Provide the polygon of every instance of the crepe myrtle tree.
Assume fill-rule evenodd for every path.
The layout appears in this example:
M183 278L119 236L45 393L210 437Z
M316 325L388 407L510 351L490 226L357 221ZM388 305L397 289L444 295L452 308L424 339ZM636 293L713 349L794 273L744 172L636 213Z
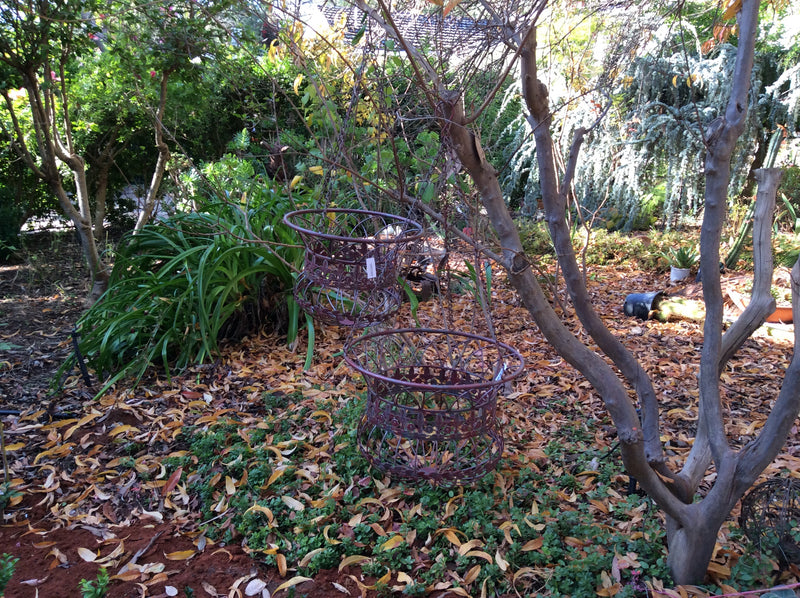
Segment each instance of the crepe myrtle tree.
M167 103L176 90L202 90L204 66L223 54L230 39L226 26L217 19L237 4L235 0L220 2L174 2L168 5L119 2L99 4L89 0L14 0L0 3L0 94L6 118L0 119L0 133L56 198L63 214L73 223L79 237L93 282L89 300L97 300L108 286L109 272L96 243L102 237L109 172L113 167L130 176L125 160L115 162L141 129L149 127L154 132L156 160L135 230L141 229L151 217L170 158L170 141L174 141L176 126L167 120L178 101L187 101L186 97Z
M95 241L92 208L87 182L86 160L74 141L72 114L75 108L67 91L67 79L71 64L78 55L91 49L95 30L91 20L82 18L83 11L93 9L86 1L64 0L53 2L37 0L29 2L13 1L0 3L0 92L10 125L4 126L2 132L16 152L57 199L62 212L72 221L80 239L93 282L91 297L96 300L108 285L109 271L101 258ZM24 104L20 104L15 93L17 89L23 90ZM29 123L24 115L26 107L29 111Z
M546 0L536 0L531 4L462 0L439 4L444 20L463 10L487 31L485 52L498 81L512 73L518 74L527 117L535 139L539 181L546 219L574 312L597 348L593 348L571 331L551 305L537 279L533 256L527 256L498 181L498 172L486 156L476 123L501 84L487 93L471 94L465 69L486 73L474 56L460 63L460 75L447 70L444 60L436 60L437 40L428 40L425 46L404 29L397 7L382 0L354 0L358 8L403 52L435 118L452 165L454 157L471 179L499 242L500 251L482 245L481 250L504 268L530 316L556 351L590 381L605 404L618 434L624 466L666 515L669 566L675 583L701 583L706 573L720 528L736 504L781 449L800 409L800 358L795 351L772 410L758 436L739 448L727 435L719 380L726 364L775 306L769 292L772 269L770 229L779 170L760 170L755 239L755 275L752 301L737 322L723 333L723 303L718 266L733 148L744 126L759 14L759 0L737 0L722 16L737 20L738 43L729 99L724 111L705 126L703 137L705 152L705 205L701 235L701 263L706 314L700 366L697 432L689 454L679 467L667 462L661 442L659 406L654 383L641 363L603 323L594 307L575 254L566 217L571 183L588 128L577 129L563 156L554 141L554 114L546 82L558 79L538 66L537 47L540 22L551 8ZM395 195L449 226L437 209L402 192ZM793 268L793 310L800 317L800 265ZM714 468L712 487L699 493L700 484ZM630 56L630 49L620 37L618 56ZM628 40L639 35L625 18ZM450 233L477 244L454 226ZM605 61L605 75L621 67ZM476 106L468 115L465 97ZM610 13L621 7L618 3L605 9Z

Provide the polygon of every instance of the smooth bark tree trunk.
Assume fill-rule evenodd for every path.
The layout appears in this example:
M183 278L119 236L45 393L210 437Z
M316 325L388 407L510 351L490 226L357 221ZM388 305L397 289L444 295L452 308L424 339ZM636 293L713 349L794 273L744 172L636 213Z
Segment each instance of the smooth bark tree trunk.
M82 157L72 150L71 132L68 128L64 134L67 139L66 144L61 141L56 123L55 112L56 99L52 95L52 91L42 89L39 85L35 69L23 73L23 80L28 96L41 166L37 165L24 142L21 130L15 121L18 139L18 151L37 175L47 184L56 197L62 210L74 225L82 246L83 253L90 271L92 286L89 297L90 302L96 301L107 288L110 276L97 248L87 185L85 163ZM75 195L77 207L66 193L58 165L58 160L67 165L72 172L75 180Z
M167 71L162 74L161 80L159 105L154 118L155 144L158 151L158 158L142 208L134 228L134 232L140 231L151 219L160 187L170 156L169 148L164 139L163 132L163 119L166 111L167 91L167 85L170 73Z

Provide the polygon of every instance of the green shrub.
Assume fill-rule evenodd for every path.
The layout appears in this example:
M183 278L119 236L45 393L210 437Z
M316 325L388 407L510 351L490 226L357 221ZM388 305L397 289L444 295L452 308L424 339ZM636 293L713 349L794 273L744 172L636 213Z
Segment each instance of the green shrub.
M0 557L0 596L3 596L6 587L13 575L18 559L7 553L3 553Z
M83 598L105 598L110 580L108 572L105 568L101 568L98 573L96 581L91 581L84 579L80 580L79 585Z
M80 350L100 376L111 375L108 386L126 375L139 381L150 364L161 364L169 375L171 367L180 370L194 363L202 363L216 355L220 339L241 336L257 327L267 312L264 302L279 300L284 305L290 343L296 338L300 311L291 294L295 270L305 253L293 233L281 220L283 214L294 206L281 188L266 179L251 176L249 188L224 200L210 198L202 201L203 212L178 214L162 222L146 226L137 234L125 237L119 247L108 291L79 321Z

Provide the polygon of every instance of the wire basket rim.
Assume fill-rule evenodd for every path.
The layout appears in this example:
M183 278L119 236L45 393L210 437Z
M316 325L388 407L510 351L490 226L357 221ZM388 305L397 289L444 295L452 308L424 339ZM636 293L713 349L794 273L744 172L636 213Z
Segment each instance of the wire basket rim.
M356 338L350 339L343 348L343 356L348 365L366 377L372 378L389 384L402 385L411 389L424 391L475 390L500 386L515 379L521 375L525 366L524 359L519 351L507 344L490 338L466 332L445 329L425 328L401 328L375 331ZM500 378L486 381L461 384L429 384L397 379L371 370L353 360L352 349L365 341L380 337L407 334L407 333L458 336L486 343L504 349L517 363ZM413 366L421 368L427 366Z
M406 243L420 239L424 233L423 225L409 218L382 212L358 209L336 208L322 208L320 209L309 209L297 210L286 213L283 218L283 222L288 226L299 233L329 240L348 242L385 244L398 243ZM363 215L373 217L378 216L400 221L416 229L416 233L388 239L381 239L366 237L349 237L324 233L305 228L291 221L291 219L301 215L314 214L326 214L331 212Z

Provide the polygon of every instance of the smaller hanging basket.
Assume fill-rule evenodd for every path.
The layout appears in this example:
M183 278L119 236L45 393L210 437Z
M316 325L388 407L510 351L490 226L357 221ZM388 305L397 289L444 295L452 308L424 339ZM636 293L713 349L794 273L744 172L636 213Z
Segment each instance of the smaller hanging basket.
M422 226L413 220L380 212L334 208L300 210L287 213L283 220L289 227L298 232L306 249L304 272L307 278L315 284L327 288L354 290L369 290L390 288L396 286L400 254L407 243L420 239L423 233Z
M376 468L404 479L426 479L442 483L465 483L479 478L495 467L502 454L503 442L496 420L497 393L499 389L522 373L524 362L519 352L504 343L468 333L420 328L376 331L348 342L343 350L346 362L363 375L367 384L367 404L358 428L358 443L362 454Z
M377 289L370 291L326 288L318 285L302 273L298 278L294 287L294 297L299 306L316 320L326 324L356 328L362 328L387 320L396 314L402 302L402 297L395 288Z

